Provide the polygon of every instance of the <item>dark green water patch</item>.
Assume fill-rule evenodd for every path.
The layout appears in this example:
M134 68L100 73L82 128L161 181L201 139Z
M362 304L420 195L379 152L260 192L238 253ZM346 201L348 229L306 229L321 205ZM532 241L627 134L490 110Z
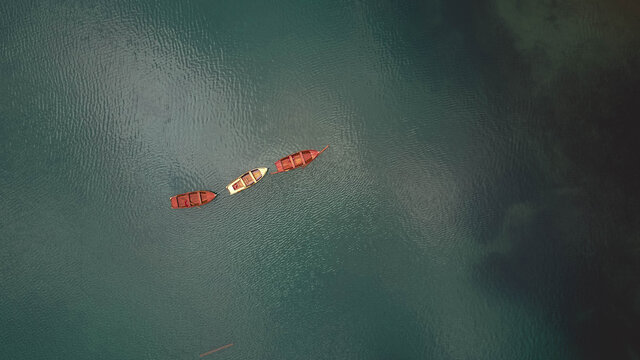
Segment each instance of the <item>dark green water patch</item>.
M615 47L611 51L622 56L604 63L585 57L594 54L588 51L569 52L560 62L544 45L530 51L522 51L520 34L513 33L497 9L499 2L454 1L444 13L458 23L467 40L468 50L480 60L476 63L490 93L491 115L499 125L518 120L528 129L514 135L537 165L523 172L510 169L511 181L498 182L478 200L489 215L478 236L490 252L476 269L478 282L498 296L508 296L534 307L544 308L550 322L556 322L573 340L573 348L584 358L636 358L640 352L640 289L637 278L640 273L640 193L636 190L640 179L640 144L637 140L640 96L639 45L638 37L611 38L616 34L606 33ZM546 13L556 14L547 21L553 23L578 14L580 9L554 8L550 2ZM545 69L551 80L545 85L536 78L543 70ZM519 186L525 178L534 179L535 187ZM606 26L605 15L592 14ZM628 22L640 34L638 21ZM595 46L609 39L594 38ZM594 20L594 33L598 32L598 20ZM589 38L589 32L574 35ZM522 203L512 201L519 198Z

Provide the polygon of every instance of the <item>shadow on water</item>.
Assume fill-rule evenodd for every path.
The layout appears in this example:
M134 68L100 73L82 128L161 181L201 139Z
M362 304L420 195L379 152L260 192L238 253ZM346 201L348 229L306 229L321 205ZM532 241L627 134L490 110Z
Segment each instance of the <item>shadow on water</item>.
M545 86L534 82L533 68L551 60L544 46L525 52L517 48L515 38L519 35L511 33L496 8L498 2L457 0L448 3L445 13L464 33L468 49L477 59L476 65L491 93L492 117L506 126L514 118L524 119L527 133L520 135L539 149L543 156L531 156L537 159L536 169L509 168L503 171L511 174L509 181L495 181L477 203L489 215L476 237L487 247L488 255L474 268L480 289L501 297L507 297L536 308L548 315L548 322L565 331L579 357L592 359L615 358L638 358L640 351L640 196L636 189L640 181L640 144L637 140L637 127L640 80L640 39L631 37L614 43L624 49L612 49L623 55L605 63L577 58L576 64L570 59L556 67ZM528 188L519 182L526 178L535 178ZM551 16L550 22L562 20ZM605 35L600 41L609 44Z

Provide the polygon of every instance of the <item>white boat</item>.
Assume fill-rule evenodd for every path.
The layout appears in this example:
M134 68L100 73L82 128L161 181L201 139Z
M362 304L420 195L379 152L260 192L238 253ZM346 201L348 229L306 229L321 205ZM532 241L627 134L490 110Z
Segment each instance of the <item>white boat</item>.
M242 175L230 183L227 187L228 191L232 195L252 186L266 175L268 169L263 167L254 169Z

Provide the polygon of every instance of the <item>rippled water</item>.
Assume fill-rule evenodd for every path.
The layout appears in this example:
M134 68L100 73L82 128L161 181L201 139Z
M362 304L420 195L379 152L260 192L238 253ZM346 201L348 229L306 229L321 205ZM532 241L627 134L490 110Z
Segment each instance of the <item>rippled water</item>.
M502 1L473 3L461 0L450 3L326 2L94 2L31 1L0 5L0 182L2 247L0 253L0 350L6 358L107 359L188 359L231 342L235 346L208 356L229 359L461 359L576 358L589 348L573 326L597 327L588 320L602 309L588 302L572 302L583 280L602 271L582 272L599 244L572 241L593 233L580 225L589 218L590 180L573 182L585 163L561 142L564 127L550 129L543 123L555 109L542 90L557 75L539 75L561 67L557 58L531 55L528 38L517 39L518 16L495 19L513 10ZM230 197L225 185L248 169L264 166L275 172L274 160L301 149L319 149L332 145L306 169L268 176L249 190ZM170 210L169 196L199 189L219 192L219 197L200 209ZM588 31L571 35L578 43L609 36L598 32L598 8L581 11ZM618 219L603 220L603 234L620 224ZM628 355L638 348L613 344ZM580 114L573 103L564 115ZM622 74L635 74L630 66Z

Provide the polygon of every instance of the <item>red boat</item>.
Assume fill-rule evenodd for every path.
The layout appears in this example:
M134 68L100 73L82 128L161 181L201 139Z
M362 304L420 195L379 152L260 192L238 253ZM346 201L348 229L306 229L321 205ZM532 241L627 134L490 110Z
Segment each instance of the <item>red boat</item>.
M321 151L313 150L303 150L285 157L275 162L275 165L278 170L272 174L283 172L306 166L330 146L327 144Z
M189 193L181 194L177 195L170 198L171 202L171 207L174 209L180 209L184 208L197 207L206 204L210 202L218 195L213 192L209 191L194 191Z

